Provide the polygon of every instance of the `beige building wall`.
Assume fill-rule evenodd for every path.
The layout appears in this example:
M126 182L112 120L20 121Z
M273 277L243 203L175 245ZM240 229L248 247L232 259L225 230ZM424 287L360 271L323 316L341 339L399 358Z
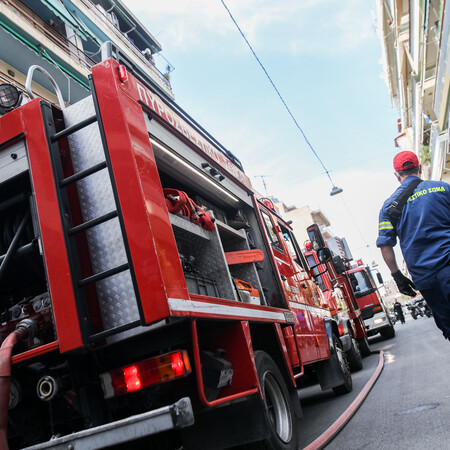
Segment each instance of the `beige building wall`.
M308 206L297 207L295 206L286 206L283 202L273 199L276 208L287 222L292 221L290 225L292 228L296 237L297 241L301 248L304 248L306 241L310 241L306 230L309 225L315 224L319 225L325 240L333 236L333 234L329 229L330 223L321 210L313 210Z

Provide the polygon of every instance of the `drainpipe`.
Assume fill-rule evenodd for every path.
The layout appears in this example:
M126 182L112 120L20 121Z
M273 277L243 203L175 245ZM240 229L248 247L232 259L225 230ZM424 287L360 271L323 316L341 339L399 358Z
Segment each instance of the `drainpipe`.
M14 346L23 340L29 337L34 337L37 327L36 323L30 319L25 319L18 324L16 330L9 334L0 347L0 449L4 450L8 450L7 436L9 399L10 393L10 381L11 369L12 353Z

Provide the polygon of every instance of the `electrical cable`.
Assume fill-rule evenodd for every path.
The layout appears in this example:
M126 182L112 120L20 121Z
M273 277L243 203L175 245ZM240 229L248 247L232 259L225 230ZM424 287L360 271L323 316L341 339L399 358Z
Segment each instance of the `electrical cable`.
M221 2L228 13L231 19L237 28L239 32L245 41L247 45L268 79L287 111L294 123L296 127L301 133L305 141L321 165L333 186L334 188L334 184L332 180L329 172L315 150L297 121L278 89L252 47L227 6L223 0Z

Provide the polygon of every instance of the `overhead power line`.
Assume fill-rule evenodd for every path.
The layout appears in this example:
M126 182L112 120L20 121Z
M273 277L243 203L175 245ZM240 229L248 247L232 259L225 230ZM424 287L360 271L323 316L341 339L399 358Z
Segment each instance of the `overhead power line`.
M331 195L334 195L342 192L342 189L336 187L333 182L331 178L330 174L328 170L308 139L306 135L294 116L281 94L262 63L251 45L243 32L234 18L232 14L227 6L223 0L221 2L241 35L245 41L247 45L268 79L281 101L294 123L296 127L301 133L305 141L321 165L329 179L333 187Z

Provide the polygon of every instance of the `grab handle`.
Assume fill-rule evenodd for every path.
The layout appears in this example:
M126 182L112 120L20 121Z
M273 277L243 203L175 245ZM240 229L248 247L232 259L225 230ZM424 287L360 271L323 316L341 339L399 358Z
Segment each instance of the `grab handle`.
M61 109L64 110L65 106L61 91L55 80L53 78L45 69L37 65L32 65L29 69L27 75L25 87L28 94L31 99L36 98L31 89L31 84L33 76L34 71L36 70L40 72L48 78L54 89L56 93Z

